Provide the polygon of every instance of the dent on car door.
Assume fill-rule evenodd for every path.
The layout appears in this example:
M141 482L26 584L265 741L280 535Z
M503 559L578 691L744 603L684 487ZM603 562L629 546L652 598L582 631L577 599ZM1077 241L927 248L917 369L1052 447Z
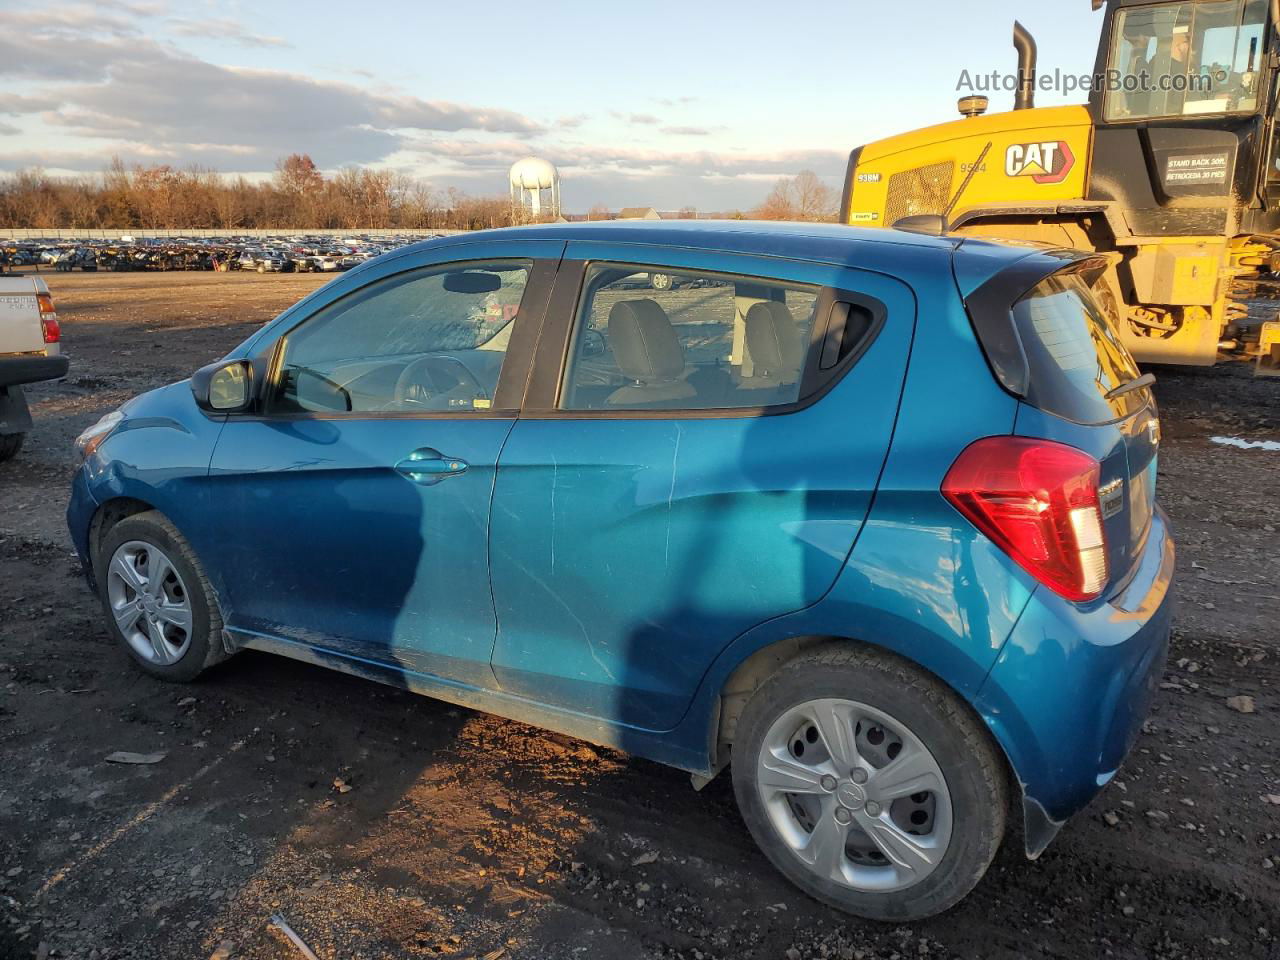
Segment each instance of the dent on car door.
M400 271L357 287L288 328L274 345L269 388L256 415L230 418L214 453L210 482L221 528L216 564L224 584L228 626L241 643L285 651L296 645L421 676L492 688L489 660L496 626L487 570L488 519L497 456L513 422L528 370L530 334L535 335L556 261L530 258L527 243L520 250Z
M815 603L834 581L866 515L896 415L914 320L914 299L906 286L886 277L830 266L735 257L570 245L550 306L527 404L502 453L491 526L491 569L499 626L492 667L503 690L614 722L646 729L667 729L677 724L710 662L735 636L766 619ZM656 290L645 279L655 268L673 281ZM847 326L847 339L825 336Z

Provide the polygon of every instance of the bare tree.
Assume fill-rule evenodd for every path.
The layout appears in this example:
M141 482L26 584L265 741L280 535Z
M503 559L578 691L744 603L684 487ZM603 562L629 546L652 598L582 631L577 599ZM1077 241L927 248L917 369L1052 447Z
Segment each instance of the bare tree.
M790 180L785 178L777 181L772 189L760 206L753 211L753 216L758 219L773 220L796 220L795 212L794 191Z
M313 194L324 186L324 178L309 155L295 153L277 161L275 178L278 188L284 192L297 195Z
M232 179L198 167L178 171L168 166L128 166L115 157L98 179L50 177L37 167L0 176L0 227L171 228L214 226L224 228L295 228L318 227L357 229L371 227L430 229L445 227L474 228L508 225L511 218L509 201L504 196L476 197L452 188L443 197L426 182L389 171L349 167L326 179L305 154L294 154L279 161L276 173L268 182L250 182L242 176Z
M779 179L762 204L753 211L753 216L759 219L811 221L826 221L835 219L837 200L834 191L828 186L812 171L803 170L796 177Z
M837 201L834 191L812 171L803 169L794 179L793 186L797 209L798 219L808 221L834 220Z

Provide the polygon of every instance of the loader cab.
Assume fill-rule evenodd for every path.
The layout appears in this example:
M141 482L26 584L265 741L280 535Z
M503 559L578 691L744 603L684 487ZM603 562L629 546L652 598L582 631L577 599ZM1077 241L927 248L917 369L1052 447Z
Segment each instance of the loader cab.
M1185 0L1134 6L1118 5L1112 15L1105 74L1109 82L1101 93L1104 122L1142 121L1194 117L1254 116L1260 113L1260 96L1266 64L1267 0Z
M1096 75L1104 80L1091 93L1089 109L1095 124L1095 145L1089 199L1120 201L1132 213L1134 233L1150 235L1177 234L1231 235L1242 232L1275 231L1280 225L1280 138L1275 134L1276 38L1273 0L1109 0L1099 46Z

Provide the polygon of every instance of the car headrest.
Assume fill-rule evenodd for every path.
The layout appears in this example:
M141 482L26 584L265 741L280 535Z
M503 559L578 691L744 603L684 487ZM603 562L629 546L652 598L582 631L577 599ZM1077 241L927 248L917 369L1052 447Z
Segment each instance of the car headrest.
M645 383L675 380L685 372L685 360L683 347L665 311L651 298L617 302L610 311L607 332L609 345L621 371L627 378Z
M783 379L799 375L804 354L799 330L792 314L784 304L776 301L765 301L752 305L745 316L745 339L751 360L758 375L766 375Z

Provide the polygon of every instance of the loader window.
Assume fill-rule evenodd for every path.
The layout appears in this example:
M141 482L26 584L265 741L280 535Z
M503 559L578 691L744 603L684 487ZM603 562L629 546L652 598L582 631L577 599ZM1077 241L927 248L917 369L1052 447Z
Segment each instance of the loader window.
M1260 79L1266 44L1267 0L1202 0L1198 2L1167 3L1121 10L1117 13L1108 68L1105 118L1109 121L1137 120L1161 117L1235 113L1256 113L1259 107Z

